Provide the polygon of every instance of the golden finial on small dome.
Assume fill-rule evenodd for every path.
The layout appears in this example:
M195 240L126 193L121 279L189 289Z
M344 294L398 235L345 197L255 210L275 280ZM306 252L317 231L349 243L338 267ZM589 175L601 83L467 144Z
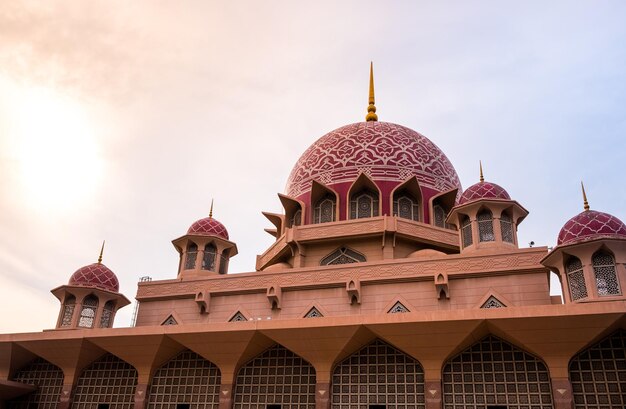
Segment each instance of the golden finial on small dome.
M479 160L480 176L479 182L480 180L480 182L484 182L483 170L482 165L482 161Z
M214 217L213 216L213 199L212 199L210 208L209 217L210 218Z
M96 263L101 264L103 257L103 252L105 244L105 243L104 239L102 245L101 250L99 255L98 262Z
M583 182L581 180L581 185L583 197L584 203L584 210L589 212L590 208L587 198Z
M370 67L370 72L369 95L369 105L367 109L368 112L366 116L366 121L378 121L378 117L376 113L374 90L373 66L373 62L371 62Z

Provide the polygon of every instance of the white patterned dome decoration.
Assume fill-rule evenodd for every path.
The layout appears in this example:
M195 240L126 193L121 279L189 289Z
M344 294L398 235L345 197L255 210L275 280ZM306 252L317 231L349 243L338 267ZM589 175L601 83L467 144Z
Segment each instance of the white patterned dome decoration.
M402 182L411 176L416 176L421 186L440 192L456 188L461 192L461 185L456 171L444 153L426 137L408 128L391 123L370 121L352 124L337 129L321 137L306 150L295 165L289 177L286 188L287 196L298 197L311 191L311 181L316 180L328 185L354 181L364 171L373 181L385 181Z

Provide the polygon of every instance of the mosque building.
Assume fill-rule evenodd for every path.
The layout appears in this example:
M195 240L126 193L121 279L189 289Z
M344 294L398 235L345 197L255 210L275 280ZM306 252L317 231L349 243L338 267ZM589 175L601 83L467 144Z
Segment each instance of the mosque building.
M166 280L138 282L138 308L133 328L112 328L117 310L131 303L120 291L117 276L99 260L72 273L68 283L52 290L60 305L55 328L44 332L0 335L0 407L8 409L219 409L350 409L519 409L626 408L626 225L615 216L591 209L585 195L583 211L564 223L555 248L519 246L517 231L529 212L500 186L483 178L482 165L478 182L463 190L455 169L444 153L428 138L404 126L378 121L372 71L366 121L343 126L322 136L303 153L290 173L284 194L278 194L284 213L263 213L273 227L265 230L276 239L256 260L255 272L229 274L229 260L239 252L226 227L212 215L192 223L183 235L172 242L180 257L178 272ZM550 296L549 277L554 272L560 280L563 296Z

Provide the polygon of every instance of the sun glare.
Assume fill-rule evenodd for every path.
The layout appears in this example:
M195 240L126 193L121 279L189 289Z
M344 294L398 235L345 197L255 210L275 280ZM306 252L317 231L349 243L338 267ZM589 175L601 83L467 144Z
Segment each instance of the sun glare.
M32 88L21 91L11 109L15 111L10 120L12 124L10 129L14 155L19 167L20 185L28 201L36 207L42 206L59 210L72 210L92 195L99 182L102 171L102 161L100 156L95 131L88 120L88 116L80 103L50 89Z

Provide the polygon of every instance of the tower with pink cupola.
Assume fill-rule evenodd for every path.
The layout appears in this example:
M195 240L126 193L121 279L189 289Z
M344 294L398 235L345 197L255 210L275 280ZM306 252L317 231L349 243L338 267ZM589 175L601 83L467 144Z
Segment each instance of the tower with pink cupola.
M57 322L56 329L78 329L109 328L113 326L115 316L117 311L131 302L119 292L119 281L114 272L102 263L102 258L104 247L103 243L98 261L80 268L72 274L67 285L60 286L50 291L60 300L61 306Z

